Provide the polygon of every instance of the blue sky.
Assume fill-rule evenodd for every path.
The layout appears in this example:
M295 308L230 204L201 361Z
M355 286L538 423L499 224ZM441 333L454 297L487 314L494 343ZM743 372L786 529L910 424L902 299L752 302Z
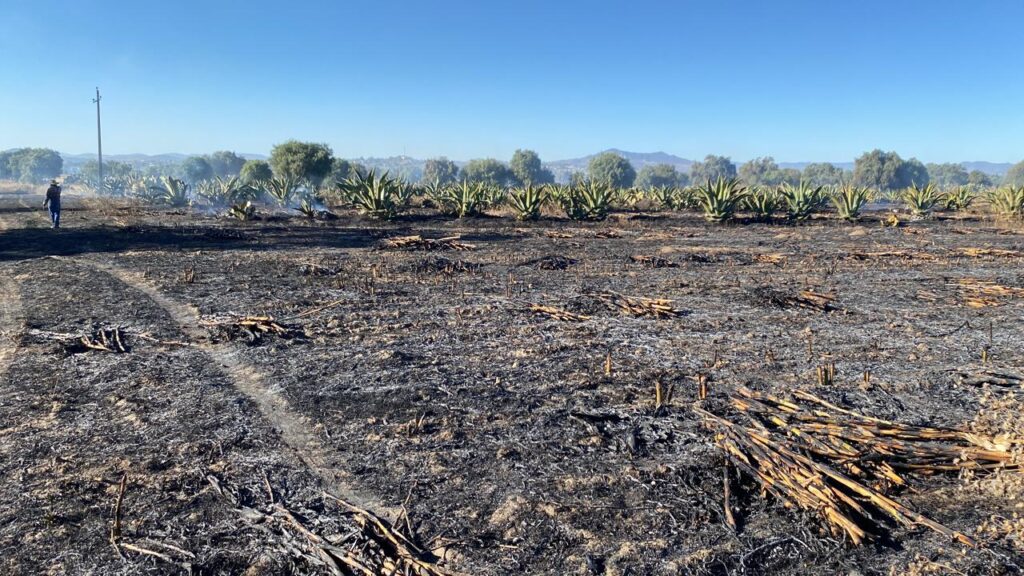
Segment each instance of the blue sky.
M105 150L111 153L207 152L223 149L266 154L273 144L289 138L326 142L342 157L393 155L508 158L517 147L532 148L548 161L578 156L611 147L637 151L665 151L692 159L716 152L740 161L769 154L780 161L845 161L875 147L930 161L1018 161L1024 158L1024 0L941 0L633 1L337 0L162 2L0 0L0 149L39 145L77 154L95 149L94 86L103 90Z

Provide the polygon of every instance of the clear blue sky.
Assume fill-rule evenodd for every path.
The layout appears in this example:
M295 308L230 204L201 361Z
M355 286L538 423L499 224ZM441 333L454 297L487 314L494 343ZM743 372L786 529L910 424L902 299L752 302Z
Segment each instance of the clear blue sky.
M533 148L547 161L577 156L612 147L636 151L664 151L695 159L713 152L741 160L769 154L780 161L817 160L844 161L876 146L927 161L1020 161L1024 156L1024 0L731 0L674 1L530 0L389 0L195 1L155 2L0 0L0 148L41 145L76 154L95 150L94 85L103 90L105 149L111 153L207 152L223 149L266 154L273 144L289 138L327 142L343 157L392 155L508 158L516 147Z

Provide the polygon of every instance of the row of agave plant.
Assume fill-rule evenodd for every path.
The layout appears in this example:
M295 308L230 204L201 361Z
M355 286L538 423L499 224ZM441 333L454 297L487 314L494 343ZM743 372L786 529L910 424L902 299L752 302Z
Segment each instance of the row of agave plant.
M711 222L727 222L742 212L759 221L770 221L780 216L799 223L831 206L840 219L858 221L865 206L874 199L903 203L914 216L926 216L937 210L957 211L969 208L981 196L995 213L1011 217L1024 217L1024 187L1005 187L980 195L968 186L942 192L932 185L910 187L902 191L879 195L866 188L849 185L838 187L813 186L806 184L746 188L738 178L711 180L700 186L685 188L670 187L618 189L606 183L585 181L570 185L529 185L508 189L469 181L416 187L396 178L372 170L332 185L317 185L309 181L287 177L247 182L239 177L210 179L193 186L173 177L151 178L134 177L125 184L125 194L153 203L181 207L200 202L210 207L226 209L228 214L243 221L254 217L256 201L270 202L315 217L322 202L345 204L374 219L393 219L419 198L424 205L458 218L477 216L490 209L508 207L519 220L537 220L547 206L559 210L572 220L603 220L613 208L668 210L698 210Z
M294 208L312 217L317 211L318 199L323 193L323 189L306 180L287 177L248 181L239 177L215 178L192 185L178 178L165 176L161 177L127 177L120 195L136 198L149 203L174 207L185 207L200 203L215 209L225 209L229 215L242 220L251 219L255 214L257 201L272 202L284 208Z
M372 172L340 183L337 189L343 202L374 218L389 219L400 213L414 196L422 196L425 205L433 206L452 216L463 217L478 215L487 209L508 206L520 220L538 219L546 205L554 205L572 220L603 220L613 207L675 210L690 209L702 211L706 220L725 223L744 211L757 221L769 221L783 213L788 220L802 222L832 205L838 218L856 222L867 204L875 199L903 203L914 216L923 217L937 210L957 211L969 208L981 195L966 185L944 193L933 185L915 186L899 192L877 197L870 189L849 185L833 188L806 184L748 188L735 178L710 181L701 186L686 188L617 189L607 184L587 180L570 186L559 185L525 186L506 190L480 183L464 182L445 185L430 185L417 189L397 179ZM1009 187L990 191L985 197L992 210L1002 216L1024 217L1024 187Z

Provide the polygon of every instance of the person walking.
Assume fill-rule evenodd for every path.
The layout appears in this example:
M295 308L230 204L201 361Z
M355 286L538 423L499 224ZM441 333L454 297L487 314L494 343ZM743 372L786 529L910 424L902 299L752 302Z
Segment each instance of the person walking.
M61 187L56 180L52 180L46 192L46 197L43 206L48 207L52 225L52 228L56 229L60 227L61 197Z

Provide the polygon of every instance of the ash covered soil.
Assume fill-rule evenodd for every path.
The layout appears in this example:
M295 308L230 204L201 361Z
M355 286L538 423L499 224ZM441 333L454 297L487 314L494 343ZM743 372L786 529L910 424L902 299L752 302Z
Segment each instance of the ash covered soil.
M1024 415L1016 395L963 383L963 377L985 369L1016 370L1024 363L1024 228L978 215L940 216L894 228L882 227L882 213L854 225L823 217L804 224L711 225L688 213L616 213L604 223L584 224L551 218L528 224L497 217L456 220L418 213L385 225L345 212L329 223L282 215L251 223L116 202L69 198L59 232L25 198L0 199L0 572L14 574L330 574L325 546L369 555L361 520L332 495L393 522L437 569L460 574L1019 574L1024 550L1024 482L1018 472L916 476L895 498L946 526L974 536L982 545L971 550L927 529L890 526L886 537L855 547L813 514L785 508L746 476L734 479L732 499L739 527L729 528L723 513L723 455L692 408L704 381L713 407L739 386L779 395L799 388L871 416L909 424L961 428L978 434L1024 436ZM606 294L669 299L677 317L631 317L601 300ZM465 250L419 250L389 246L388 240L412 234L432 239L459 236ZM243 316L269 316L288 332L279 334L230 325ZM797 306L788 298L807 290L834 297L828 310ZM104 352L81 346L116 332L127 352ZM529 311L531 305L549 306L580 316L571 322ZM995 283L1009 292L981 297L964 286ZM655 382L674 391L662 407L655 406ZM819 367L833 364L835 381L821 383Z

